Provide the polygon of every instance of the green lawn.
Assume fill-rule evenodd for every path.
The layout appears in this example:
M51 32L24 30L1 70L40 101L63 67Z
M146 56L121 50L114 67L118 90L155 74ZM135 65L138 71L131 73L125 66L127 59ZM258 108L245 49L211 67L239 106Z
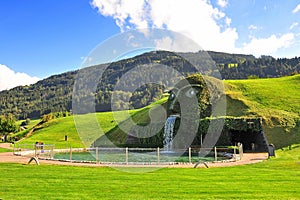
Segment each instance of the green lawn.
M24 130L22 130L14 134L10 134L10 137L13 138L16 136L20 138L24 137L25 135L29 133L32 128L38 124L41 120L39 119L34 119L29 121L31 122L27 125L26 124L26 129ZM16 124L21 125L22 122L26 120L20 120L16 122L18 123Z
M227 86L227 94L231 95L235 94L237 98L238 98L251 106L252 111L263 111L264 109L273 110L271 109L294 113L299 115L300 105L300 96L298 92L300 89L300 75L294 76L285 77L279 78L259 79L243 80L228 80L224 82ZM261 113L264 114L270 114L268 113ZM251 105L250 100L252 103Z
M35 131L33 135L17 143L18 144L32 144L38 141L44 142L46 144L54 144L56 148L65 148L69 146L75 147L85 147L81 140L79 135L76 129L73 116L67 116L69 117L58 118L44 124L43 124L41 129ZM104 134L110 130L115 127L117 123L114 117L112 112L102 112L100 113L96 113L96 119ZM89 114L80 116L84 119L83 123L89 120L90 116ZM128 113L133 114L140 110L133 110ZM89 136L94 136L90 133L98 129L94 129L89 132ZM68 138L68 142L65 141L65 134ZM85 126L88 129L94 127ZM126 112L128 111L121 111L116 113ZM92 139L96 139L101 135L97 135L97 137Z
M286 146L293 143L300 143L300 97L299 93L300 89L300 75L294 75L296 76L291 76L279 78L243 80L226 80L225 83L227 96L229 97L227 102L228 108L227 113L232 113L237 116L242 115L253 115L262 117L264 130L270 143L274 143L279 148Z
M8 152L12 152L12 150L4 148L1 148L0 146L0 153Z
M2 173L0 177L0 199L300 199L300 144L291 150L286 149L277 151L277 158L273 158L258 164L224 168L170 169L166 168L147 173L128 173L107 167L105 168L62 166L40 165L0 164L0 169Z
M40 129L35 131L33 135L17 143L18 144L33 144L38 141L40 141L46 144L54 144L56 148L65 148L71 146L75 148L90 146L90 144L102 135L108 132L116 126L118 121L120 122L125 120L127 115L133 116L133 120L137 122L144 121L149 119L148 112L150 108L167 100L164 98L144 108L140 109L126 111L107 112L103 112L94 114L78 115L75 121L77 124L77 128L75 125L73 116L64 117L55 119L42 125ZM82 139L89 144L84 145L80 137L84 137L84 134L90 137ZM89 122L94 119L95 116L97 121L96 128L94 123ZM84 133L78 128L84 126ZM69 136L68 137L68 142L65 141L65 135ZM102 132L98 131L101 127ZM136 113L138 114L136 117Z
M18 144L33 144L38 141L43 142L46 144L54 144L56 148L64 148L69 144L72 144L72 146L77 147L81 147L83 146L77 133L75 128L74 121L72 116L67 117L55 119L54 120L43 125L43 128L40 129L35 131L33 135L17 143ZM69 136L68 137L68 144L67 143L65 140L65 135Z

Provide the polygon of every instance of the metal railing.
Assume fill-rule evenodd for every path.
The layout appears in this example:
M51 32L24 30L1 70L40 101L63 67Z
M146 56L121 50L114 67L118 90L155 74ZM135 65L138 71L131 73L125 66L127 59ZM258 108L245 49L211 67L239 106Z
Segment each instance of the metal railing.
M54 150L55 146L51 144L42 144L38 143L36 144L14 144L13 153L15 155L19 156L34 157L48 159L53 159L54 157Z
M77 148L55 149L53 144L16 144L14 148L14 155L26 156L31 157L36 157L40 159L47 159L71 162L82 162L108 164L126 164L124 165L132 164L151 165L174 164L190 164L198 162L201 160L204 162L223 162L236 161L241 159L243 155L242 146L226 147L201 148L190 147L186 149L179 149L171 151L166 151L162 148L103 148L99 147L89 148Z

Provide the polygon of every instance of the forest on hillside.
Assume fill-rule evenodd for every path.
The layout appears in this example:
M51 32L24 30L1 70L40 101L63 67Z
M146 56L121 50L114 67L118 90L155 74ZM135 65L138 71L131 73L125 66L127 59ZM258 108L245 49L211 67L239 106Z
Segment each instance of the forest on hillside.
M253 55L232 54L216 52L208 52L212 59L204 59L204 52L190 53L175 53L163 51L155 51L142 54L132 58L122 60L109 64L103 64L89 67L80 71L80 76L85 76L92 80L100 80L96 89L92 89L84 82L77 82L77 88L78 94L73 95L74 83L79 71L72 71L50 77L28 86L21 86L0 92L0 115L4 115L13 114L17 119L38 118L45 114L56 112L72 111L72 101L83 106L89 103L91 97L95 99L95 107L96 111L107 111L111 110L111 98L114 91L120 97L114 106L116 110L121 110L128 106L131 108L139 108L148 105L152 102L160 98L163 92L166 88L157 84L146 84L136 89L133 93L121 89L117 91L114 90L116 83L121 79L124 74L137 66L156 64L171 66L185 76L198 72L200 65L201 73L215 77L216 71L210 70L209 65L216 65L223 79L238 79L279 77L292 75L300 73L300 57L290 58L292 59L282 58L276 59L270 56L262 56L256 59ZM156 79L163 80L170 86L174 80L168 79L162 74ZM106 67L102 77L99 77L98 69ZM86 111L82 110L83 114Z

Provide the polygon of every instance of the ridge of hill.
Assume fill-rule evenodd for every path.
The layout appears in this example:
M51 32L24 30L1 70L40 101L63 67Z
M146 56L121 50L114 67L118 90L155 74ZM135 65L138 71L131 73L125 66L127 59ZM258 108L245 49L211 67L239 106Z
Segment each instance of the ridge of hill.
M72 107L72 96L74 84L78 71L71 71L59 75L55 75L28 86L21 86L0 92L0 114L13 114L17 119L38 118L45 114L52 112L71 111ZM139 65L155 63L159 63L163 65L172 66L178 71L186 76L196 72L195 67L190 64L185 58L197 65L203 64L203 54L207 52L187 53L174 53L163 51L156 51L146 53L127 59L122 60L109 64L103 64L89 67L84 71L85 75L93 80L99 80L97 73L93 73L95 68L108 67L103 74L101 82L98 85L96 91L92 91L85 85L79 85L82 92L78 100L83 104L88 103L87 98L91 95L95 97L96 109L97 112L111 110L111 97L113 89L117 81L128 71ZM208 51L208 53L218 68L221 74L223 79L246 79L250 77L278 77L300 73L300 57L288 59L284 58L276 59L269 56L264 56L257 58L251 55L232 54ZM124 109L124 100L129 101L131 108L141 108L159 99L165 88L154 84L148 84L137 89L132 95L125 91L117 91L125 97L119 104L119 110ZM214 76L214 73L209 69L203 68L203 74Z

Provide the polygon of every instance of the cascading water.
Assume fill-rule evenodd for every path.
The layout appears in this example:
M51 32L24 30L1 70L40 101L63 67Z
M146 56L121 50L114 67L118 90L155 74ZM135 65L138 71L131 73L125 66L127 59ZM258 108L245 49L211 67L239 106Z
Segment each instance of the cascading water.
M173 149L173 139L174 127L177 116L172 115L168 117L165 123L164 132L164 140L163 142L164 146L164 151L172 151Z

